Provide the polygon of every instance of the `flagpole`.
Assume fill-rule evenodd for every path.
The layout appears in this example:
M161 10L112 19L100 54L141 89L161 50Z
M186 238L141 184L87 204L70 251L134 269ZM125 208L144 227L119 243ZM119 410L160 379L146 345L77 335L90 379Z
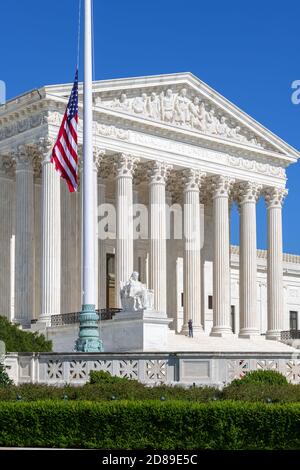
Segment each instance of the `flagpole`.
M95 245L94 240L95 234L94 225L93 198L94 200L93 190L94 186L93 181L93 112L92 108L93 104L92 97L92 0L84 0L84 71L83 94L83 204L83 272L82 270L83 280L82 284L83 288L82 309L80 316L80 321L79 336L76 342L75 350L79 352L99 352L103 351L102 344L99 333L98 324L99 318L95 310L96 299L95 280Z

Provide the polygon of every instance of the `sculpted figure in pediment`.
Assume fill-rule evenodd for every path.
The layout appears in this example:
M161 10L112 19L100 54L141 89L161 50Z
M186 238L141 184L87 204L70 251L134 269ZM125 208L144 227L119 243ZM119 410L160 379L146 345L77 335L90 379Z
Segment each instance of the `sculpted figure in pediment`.
M127 95L124 93L122 93L120 97L120 99L116 99L113 105L114 108L117 108L122 110L126 112L130 112L131 108L131 104L129 100L127 99Z
M217 134L217 125L218 121L215 115L215 111L213 108L208 112L206 114L206 128L209 133L213 134Z
M147 107L147 111L150 117L157 120L161 119L161 107L160 100L156 93L154 92L153 91L148 99Z
M221 116L220 121L217 122L217 133L222 137L227 137L230 129L229 128L226 122L226 118L225 116Z
M194 97L193 101L190 102L189 105L190 123L191 127L203 131L205 130L204 121L205 117L204 116L203 111L201 111L202 102L200 106L200 100L198 97Z
M175 100L175 96L171 89L168 89L165 96L163 92L161 94L161 103L162 119L164 122L173 123L174 119L174 114L175 108L174 110Z
M190 117L189 106L190 101L188 97L187 96L187 91L184 87L179 93L176 98L175 103L175 113L174 120L175 118L175 123L181 125L189 125L190 121Z
M142 93L141 97L136 97L133 101L132 107L133 111L137 114L141 114L146 115L147 109L147 95L146 93Z

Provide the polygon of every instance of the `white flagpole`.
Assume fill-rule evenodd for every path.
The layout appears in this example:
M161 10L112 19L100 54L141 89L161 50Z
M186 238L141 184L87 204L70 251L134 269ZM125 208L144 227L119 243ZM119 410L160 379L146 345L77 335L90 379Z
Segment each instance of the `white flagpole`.
M96 298L95 281L95 254L93 208L93 114L92 105L93 107L92 95L92 0L84 0L84 72L83 95L83 204L83 285L82 311L80 315L80 324L79 337L76 343L75 349L80 352L97 352L102 351L102 343L99 337L98 322L98 316L95 311Z

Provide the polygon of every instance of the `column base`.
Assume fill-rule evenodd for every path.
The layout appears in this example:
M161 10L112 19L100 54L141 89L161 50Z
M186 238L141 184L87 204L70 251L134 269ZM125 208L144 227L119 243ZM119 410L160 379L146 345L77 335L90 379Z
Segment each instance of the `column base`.
M270 330L266 332L265 338L268 340L275 340L280 341L281 339L281 331L277 330Z
M75 347L75 352L86 352L90 353L99 352L103 352L103 345L100 339L99 330L98 325L99 317L96 313L95 309L95 305L91 304L84 304L82 308L79 319L80 322L78 339L76 340Z
M241 330L240 331L238 337L244 339L254 339L260 337L260 333L258 330L252 329L243 329Z
M233 335L232 329L228 327L213 327L210 333L210 336L213 337L228 337Z

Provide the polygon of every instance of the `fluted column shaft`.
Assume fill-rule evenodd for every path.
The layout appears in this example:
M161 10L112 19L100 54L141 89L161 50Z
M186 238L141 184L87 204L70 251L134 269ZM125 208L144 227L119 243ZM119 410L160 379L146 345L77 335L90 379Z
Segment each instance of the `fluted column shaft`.
M40 320L49 325L51 321L51 315L59 314L61 311L61 189L61 183L59 175L55 170L55 166L50 161L49 152L45 157L42 163L42 311Z
M29 150L22 147L16 157L16 231L15 254L15 322L27 327L33 317L34 301L34 202L33 165L32 156Z
M230 178L221 176L217 176L212 179L213 197L214 240L213 286L213 327L210 335L220 337L232 334L232 330L230 324L230 251L229 228L229 194L232 182Z
M150 225L150 287L154 292L154 308L155 310L166 314L167 308L167 299L166 295L167 287L166 247L166 193L165 189L168 172L170 167L164 163L158 161L151 163L149 173L150 179L149 183Z
M105 153L105 150L99 149L95 149L93 153L93 183L94 187L93 192L94 197L93 200L94 222L95 225L94 230L94 239L95 247L94 251L95 255L95 299L96 302L95 307L97 310L99 307L99 248L98 243L99 245L98 236L98 174L101 162L102 159Z
M258 184L250 182L240 184L238 199L239 199L240 219L240 257L239 261L240 277L240 328L239 337L250 338L260 334L259 327L259 317L257 307L257 251L256 228L256 205L260 192L261 188Z
M201 322L201 235L200 201L199 198L199 188L203 174L196 170L191 170L184 171L184 322L182 330L185 334L188 330L188 321L192 320L194 335L204 331Z
M282 206L283 200L287 193L287 190L282 188L267 188L265 198L267 206L268 234L267 270L267 284L268 306L268 317L266 337L268 339L280 340L281 332L283 330L284 314L283 281L283 265L282 261L283 257L282 246Z
M128 281L133 271L133 173L137 159L127 154L122 154L117 156L116 165L116 285L116 306L121 307L120 292L121 283Z

